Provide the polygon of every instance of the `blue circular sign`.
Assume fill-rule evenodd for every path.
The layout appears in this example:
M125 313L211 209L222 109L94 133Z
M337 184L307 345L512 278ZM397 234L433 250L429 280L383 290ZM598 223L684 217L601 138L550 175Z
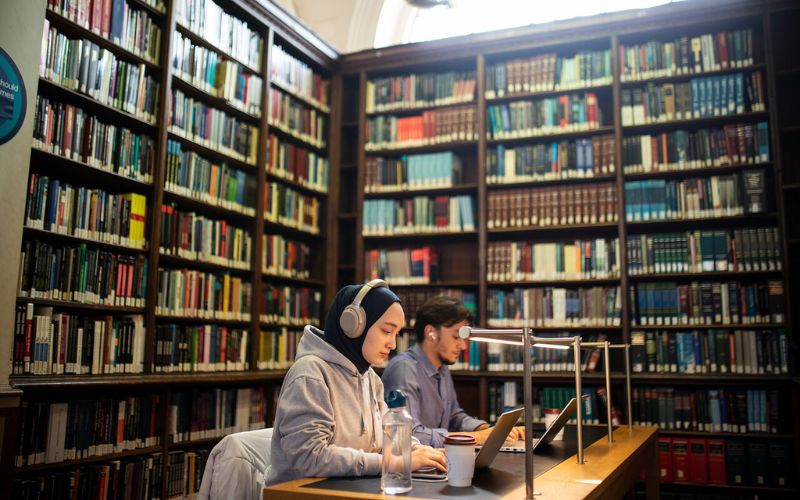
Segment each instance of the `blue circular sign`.
M4 144L13 138L19 130L25 118L27 103L26 90L20 73L11 57L0 47L0 145Z

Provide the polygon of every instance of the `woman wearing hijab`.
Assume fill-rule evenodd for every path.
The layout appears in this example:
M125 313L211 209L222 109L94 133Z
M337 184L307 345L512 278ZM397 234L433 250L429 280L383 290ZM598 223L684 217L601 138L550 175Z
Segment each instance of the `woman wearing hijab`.
M266 486L306 477L324 477L376 475L380 473L382 439L381 420L386 410L382 381L369 365L383 363L395 345L395 338L404 322L404 314L398 297L386 287L372 288L361 301L365 322L363 333L355 338L347 337L340 324L340 317L347 306L351 304L362 287L351 285L340 290L329 308L324 332L307 325L298 347L295 363L286 375L278 402L271 448L271 464L266 473ZM415 438L412 453L412 471L429 465L445 471L445 460L442 452L420 444Z

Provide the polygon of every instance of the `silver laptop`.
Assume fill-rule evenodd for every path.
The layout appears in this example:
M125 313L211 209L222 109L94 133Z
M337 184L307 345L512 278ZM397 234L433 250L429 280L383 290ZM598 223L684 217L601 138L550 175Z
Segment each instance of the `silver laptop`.
M576 398L572 398L561 412L556 419L540 438L533 439L534 445L534 453L541 446L545 446L552 442L554 438L575 414L578 408ZM525 440L506 444L501 443L500 451L511 452L524 453L525 449ZM588 398L588 395L582 395L582 402Z

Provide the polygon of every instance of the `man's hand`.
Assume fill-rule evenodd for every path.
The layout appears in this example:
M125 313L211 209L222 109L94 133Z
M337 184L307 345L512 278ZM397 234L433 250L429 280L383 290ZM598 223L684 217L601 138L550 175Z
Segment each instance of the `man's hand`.
M525 439L525 428L522 426L513 427L506 440L507 441L512 442L517 441L521 441Z

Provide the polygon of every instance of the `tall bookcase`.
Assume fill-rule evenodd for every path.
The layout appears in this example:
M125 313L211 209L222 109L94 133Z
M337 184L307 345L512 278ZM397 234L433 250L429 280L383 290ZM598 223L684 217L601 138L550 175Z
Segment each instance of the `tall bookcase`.
M619 321L576 326L533 327L536 334L605 335L610 341L637 342L665 334L669 339L679 333L697 331L700 339L712 332L723 331L727 342L738 337L734 330L764 330L775 340L779 331L786 331L785 349L787 373L716 372L695 374L645 371L633 374L633 386L643 402L652 391L652 402L658 401L659 391L666 410L666 395L676 392L692 398L710 395L735 396L738 390L745 398L748 390L777 395L780 415L769 409L773 423L778 416L777 428L749 429L747 434L670 428L665 424L659 435L687 444L701 440L703 453L708 453L709 440L722 440L722 446L735 453L737 445L754 446L753 455L768 450L786 441L797 445L800 433L796 423L782 416L797 409L798 400L796 388L792 310L798 293L790 287L796 270L789 257L797 252L798 235L790 220L798 208L791 195L798 189L798 173L794 166L796 134L798 59L788 48L796 44L798 35L789 28L797 19L797 7L785 2L691 2L577 21L565 21L543 29L532 27L496 34L472 35L449 41L437 41L363 52L343 57L339 76L344 86L340 100L342 107L341 131L358 150L342 157L342 164L355 163L356 174L342 175L340 191L356 197L353 204L339 205L339 227L355 228L355 256L348 252L339 259L339 284L367 279L374 261L367 251L413 249L429 246L439 251L439 282L431 285L393 284L394 291L442 289L447 290L474 289L477 293L477 322L481 327L497 325L498 292L549 287L572 291L596 287L619 288ZM705 281L754 285L770 283L783 290L786 319L749 325L720 323L644 325L631 320L633 311L637 320L647 319L630 294L664 282L674 291ZM693 273L688 270L644 273L632 271L642 258L627 248L629 240L647 241L649 237L679 233L724 230L739 235L743 229L772 227L781 261L780 268ZM630 198L631 183L657 180L681 182L693 178L725 177L753 170L763 171L766 208L758 213L721 213L664 220L625 220L637 200ZM412 130L407 143L373 146L377 116L409 117L432 111L441 112L453 105L445 101L416 104L419 95L411 77L427 74L463 73L471 71L478 75L473 99L458 105L475 106L477 137L473 140L434 143L414 142L416 132L427 138L428 129ZM622 111L628 95L648 93L648 85L673 89L694 79L760 72L764 106L747 107L723 116L666 118L630 123ZM639 160L627 156L634 137L653 135L666 142L666 135L683 130L691 134L737 124L767 124L769 157L759 157L757 149L753 159L677 167L677 158L669 160L674 167L639 171L630 167ZM595 276L532 276L494 275L495 251L499 243L562 243L602 240L612 250L616 244L620 251L607 253L617 271ZM664 44L686 37L688 42L705 34L751 30L753 60L740 67L713 68L688 74L655 71L634 77L621 75L627 48L636 47L636 55L655 63L663 52L652 40ZM475 231L420 233L419 229L378 237L369 226L383 223L372 214L374 199L398 200L418 196L457 195L465 193L475 196ZM381 179L391 190L375 193L368 186L373 181L375 159L396 160L413 155L449 151L463 158L463 179L460 184L423 190L403 190L390 167ZM546 145L549 169L550 145L555 141L557 154L571 155L569 147L587 147L583 139L597 139L602 135L607 139L592 144L595 153L612 149L614 170L600 168L610 163L601 156L593 158L594 176L577 174L574 162L570 164L573 172L563 177L534 177L529 170L497 180L497 160L516 147L516 160L525 166L526 153L535 173L535 146ZM489 349L482 345L478 370L452 371L460 402L467 412L488 419L493 413L497 387L511 381L520 385L520 372L495 371L488 365ZM590 99L602 116L602 121L595 125L548 128L522 122L530 111L515 115L514 107L535 106L545 99L573 98ZM761 484L745 474L744 484L696 485L688 475L661 488L665 495L696 494L748 497L762 494L777 498L790 498L797 495L797 485L790 480L788 486L773 487L768 473ZM559 87L534 87L535 77L530 77L531 88L523 88L522 66L533 73L543 57L571 58L588 51L608 54L586 59L589 73L576 76L587 82ZM540 217L552 217L557 202L546 208L546 197L559 190L587 193L593 201L592 189L607 184L616 194L612 209L602 210L602 194L598 188L598 203L590 202L590 220L578 222L573 206L567 210L568 223L539 225L530 219L538 200ZM630 418L624 397L623 358L612 357L612 398L623 422ZM544 369L533 374L537 392L545 387L569 388L572 380L567 373ZM502 95L490 86L497 84L497 64L505 66L507 87ZM374 87L378 98L402 103L371 110ZM598 373L586 372L585 386L596 388L603 384ZM796 473L796 457L790 456L783 472L789 479ZM402 137L403 129L399 122L386 124L384 132ZM644 409L634 404L634 419L646 421ZM516 200L528 197L519 207L531 205L531 213L516 211ZM535 326L534 320L505 322L509 326ZM506 105L508 116L491 115ZM512 131L503 133L502 120L508 120ZM393 205L408 214L406 205ZM568 125L572 114L562 115ZM576 162L587 164L586 156ZM507 220L521 218L522 224ZM385 268L392 274L391 261ZM579 100L585 111L590 107ZM553 252L545 257L555 259Z
M328 193L329 177L338 170L338 146L331 122L339 108L332 106L338 53L273 3L247 0L129 0L105 2L111 10L119 3L129 24L122 29L157 26L161 42L148 58L145 31L139 31L136 50L112 41L117 12L99 10L96 31L92 12L47 10L48 25L71 41L84 40L97 45L99 56L127 63L129 68L142 69L150 81L135 83L153 96L136 109L102 98L48 72L39 79L38 96L78 108L102 124L122 127L150 140L129 163L140 167L104 166L99 152L89 161L34 143L29 174L72 187L103 190L109 197L134 192L130 208L117 199L120 218L112 221L126 229L129 215L145 243L92 233L93 226L80 233L48 226L43 205L40 225L25 222L23 241L52 245L54 249L78 245L124 258L108 261L104 272L130 260L141 296L130 302L104 296L69 301L20 296L18 319L24 327L27 304L108 324L106 358L101 344L95 374L69 374L77 369L63 365L62 374L34 374L22 363L10 383L24 392L18 436L38 425L36 443L23 449L43 456L13 468L14 481L63 486L73 470L91 473L91 488L101 483L100 474L113 475L133 461L142 486L161 499L177 492L173 474L184 466L181 452L209 449L227 432L270 426L286 364L268 362L280 354L291 360L293 340L304 325L322 323L328 302L328 274L337 270L325 251L330 226L328 203L339 204L338 190ZM70 402L63 414L72 420L83 401L96 411L95 428L81 429L93 446L86 457L62 455L48 461L46 415L56 403ZM166 301L180 291L169 277L180 271L212 288L185 300L208 300L218 276L218 302L194 308ZM48 66L70 70L71 59L65 58ZM56 354L41 370L59 365ZM43 60L51 61L46 34ZM230 24L216 33L210 32L218 22ZM117 442L138 439L137 430L148 438L135 443ZM257 129L257 135L246 137L246 129ZM130 316L130 330L120 322ZM85 26L74 18L85 14ZM198 119L195 131L187 120ZM244 420L230 422L234 413ZM200 353L212 354L206 363Z

